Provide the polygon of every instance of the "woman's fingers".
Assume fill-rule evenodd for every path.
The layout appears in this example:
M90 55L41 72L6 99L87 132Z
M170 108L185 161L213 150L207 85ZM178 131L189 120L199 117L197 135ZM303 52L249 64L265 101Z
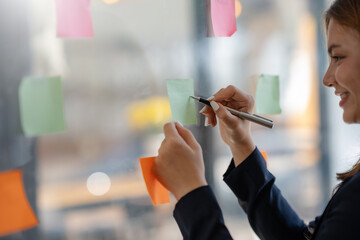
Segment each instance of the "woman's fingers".
M193 149L198 149L200 146L191 132L192 131L190 131L182 126L180 123L176 122L175 124L176 130L177 128L178 133L187 144L188 145Z
M216 116L211 106L206 106L199 112L205 116L205 126L206 126L210 125L214 127L217 123Z
M171 144L182 145L186 148L186 147L190 147L192 149L198 149L200 146L191 132L191 131L185 128L178 122L174 123L170 122L164 125L164 130L165 138L162 143L160 147L160 150L167 142L171 142Z
M211 105L218 118L224 122L230 129L235 128L238 123L239 119L239 118L230 113L221 103L218 103L212 100Z
M169 122L165 124L163 128L164 133L165 137L165 139L167 138L176 137L177 133L177 131L175 127L175 124L171 122Z
M240 101L244 99L244 97L245 99L247 94L239 89L232 85L230 85L223 89L222 89L215 94L213 95L213 99L210 100L215 101L222 101L230 99L232 99L236 101Z
M234 116L227 110L226 110L224 106L230 107L234 109L246 112L252 112L254 107L254 100L252 96L239 89L232 85L228 85L230 86L221 89L211 97L207 99L211 102L212 105L219 105L216 107L204 106L200 111L201 114L205 115L205 126L207 125L216 126L217 122L216 115L220 120L224 120L224 123L229 126L234 126L239 123L239 120Z
M201 148L190 131L183 127L182 127L180 123L168 123L164 125L164 130L165 138L160 147L158 156L155 161L155 164L152 170L157 179L170 191L171 191L178 200L183 196L194 189L207 184L204 174L204 167Z
M214 94L212 99L210 100L213 101L219 102L223 105L231 107L240 110L250 112L252 109L254 105L254 101L252 96L239 89L232 85L229 85L229 86L219 91L215 94Z

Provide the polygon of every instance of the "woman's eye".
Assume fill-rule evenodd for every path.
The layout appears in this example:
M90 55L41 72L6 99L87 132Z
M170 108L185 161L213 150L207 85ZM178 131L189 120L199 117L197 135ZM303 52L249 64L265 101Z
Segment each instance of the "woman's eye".
M339 56L332 56L331 58L336 62L340 61L343 57Z

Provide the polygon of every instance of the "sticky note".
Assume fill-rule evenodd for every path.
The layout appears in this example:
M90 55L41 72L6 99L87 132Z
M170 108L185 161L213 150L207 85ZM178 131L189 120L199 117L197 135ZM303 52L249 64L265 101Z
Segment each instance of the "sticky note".
M277 114L281 113L280 102L280 96L279 77L277 76L268 75L262 74L258 80L256 91L255 103L256 105L256 113L263 114Z
M170 201L169 191L156 179L151 170L155 162L156 157L147 157L145 158L141 158L139 159L142 172L145 183L150 197L152 201L153 205L157 205L165 203L169 203Z
M14 232L23 230L34 227L39 223L27 199L23 185L22 178L22 174L21 170L13 170L9 171L0 173L0 229L0 236L9 234Z
M63 38L89 38L94 36L93 29L91 14L90 9L90 0L56 0L57 26L57 36Z
M196 110L195 101L189 96L194 96L194 83L193 79L167 79L167 90L170 103L171 110L173 121L179 121L184 125L188 125L197 124Z
M215 37L229 37L233 35L236 31L237 29L236 25L235 8L235 0L211 0L211 15L213 31Z
M66 130L65 118L64 117L62 87L60 77L53 77L47 78L24 78L21 83L19 89L19 98L21 122L23 130L26 136L35 136L64 131Z
M267 164L267 152L265 151L260 151L266 162Z

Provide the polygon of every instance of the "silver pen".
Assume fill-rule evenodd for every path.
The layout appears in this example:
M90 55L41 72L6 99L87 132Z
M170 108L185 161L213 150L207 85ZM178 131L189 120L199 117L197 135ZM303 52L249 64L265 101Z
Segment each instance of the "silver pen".
M258 124L264 126L264 127L273 128L274 124L272 120L262 117L258 115L244 112L239 111L226 106L223 106L228 110L234 115L240 118L245 119ZM211 106L209 101L203 98L199 97L189 96L192 98L200 102L209 106Z

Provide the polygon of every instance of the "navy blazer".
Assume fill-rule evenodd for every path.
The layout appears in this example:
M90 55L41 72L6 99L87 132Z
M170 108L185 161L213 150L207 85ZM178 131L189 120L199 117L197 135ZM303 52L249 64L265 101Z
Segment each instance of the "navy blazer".
M307 226L298 216L290 206L274 183L276 178L267 170L265 161L257 147L245 161L235 168L233 160L224 176L224 180L237 197L240 205L247 214L251 227L261 239L270 240L302 240L306 239L323 240L337 240L342 239L347 240L360 239L360 172L344 182L332 198L321 216L317 218ZM218 239L233 239L224 223L221 210L210 187L205 186L196 189L181 198L175 207L174 217L185 240Z

